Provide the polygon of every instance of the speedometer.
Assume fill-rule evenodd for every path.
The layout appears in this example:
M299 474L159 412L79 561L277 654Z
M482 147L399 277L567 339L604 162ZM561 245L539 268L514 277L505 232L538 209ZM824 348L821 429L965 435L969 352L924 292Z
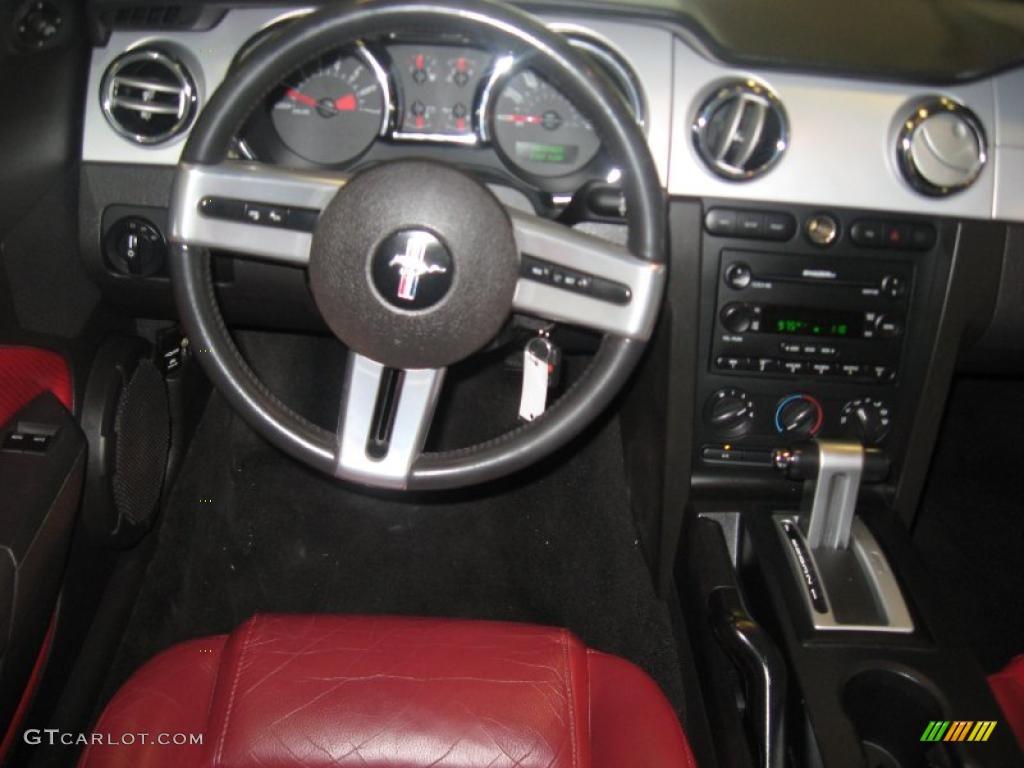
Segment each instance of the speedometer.
M600 141L592 126L562 93L534 72L528 69L515 75L506 82L495 101L492 115L492 130L497 147L510 163L529 174L541 177L560 177L579 171L595 156L600 147Z
M311 162L322 164L343 164L363 153L381 131L386 109L386 87L379 70L360 55L340 55L323 59L317 64L302 70L286 82L283 91L271 110L272 122L283 144L294 153Z

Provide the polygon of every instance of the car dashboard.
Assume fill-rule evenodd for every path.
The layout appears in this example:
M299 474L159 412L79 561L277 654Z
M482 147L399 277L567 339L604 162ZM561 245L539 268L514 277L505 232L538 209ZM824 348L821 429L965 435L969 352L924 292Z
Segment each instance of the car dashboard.
M670 258L672 284L693 286L688 302L699 309L700 331L690 339L697 373L689 406L689 449L697 476L731 479L770 474L769 451L785 438L852 437L890 450L900 470L914 434L958 247L968 247L960 222L1024 221L1024 188L1014 181L1024 173L1024 68L1006 68L981 78L902 81L880 61L874 79L804 67L749 67L715 55L680 15L576 6L539 16L573 44L639 123L668 199L697 209L686 234L670 231L673 249L693 248ZM507 202L622 241L624 202L616 184L621 175L585 115L515 53L441 29L403 30L325 52L281 80L238 130L231 153L235 159L302 170L352 173L393 158L416 156L456 165L482 178ZM121 303L174 316L162 257L173 172L197 115L232 69L309 8L199 6L162 28L128 7L97 5L105 33L92 48L83 133L80 237L87 266L106 292ZM231 258L230 252L218 252L213 266L228 319L285 328L320 328L301 270ZM1020 312L998 296L1003 249L997 231L959 268L990 275L987 303L999 305L994 321L1004 330L1021 324ZM298 213L254 203L230 214L262 227L287 226ZM127 260L120 249L134 235L141 258Z
M870 763L923 765L920 720L993 717L984 678L942 616L944 604L913 552L941 467L950 465L949 536L965 529L1007 484L1014 401L1009 393L1024 367L1024 4L986 0L763 3L759 0L583 0L511 3L565 39L531 53L524 37L487 32L507 10L451 30L437 21L488 7L488 0L456 0L424 27L385 29L304 53L299 35L281 38L319 5L225 0L32 0L6 44L14 53L0 75L21 118L3 122L9 183L0 188L0 316L31 340L56 339L76 365L63 406L79 417L85 478L82 526L98 543L133 549L154 520L131 521L111 491L123 402L138 369L153 373L161 423L139 429L162 445L149 509L195 502L172 488L194 442L223 462L227 487L251 491L238 506L272 507L266 553L291 537L306 560L303 498L316 494L331 522L362 523L336 500L390 503L395 490L443 525L443 539L409 537L410 548L429 565L462 534L466 551L487 552L480 529L432 513L447 504L510 525L551 510L574 541L607 536L626 548L652 601L667 599L686 683L687 709L724 765L753 765L748 743L769 741L755 686L790 677L790 745L808 757L792 764L852 766L894 737L914 760ZM424 455L463 458L541 429L584 400L588 427L504 474L474 476L481 491L407 485L413 464L384 464L406 375L440 417L401 422ZM218 374L218 360L236 362L274 406L319 430L324 493L267 433ZM846 514L849 551L818 579L798 517L815 504ZM443 328L410 331L385 321L454 306L456 280L481 292L496 275L508 305L486 296ZM434 352L455 336L469 351L440 361L388 360L356 343L378 333L383 343ZM606 400L582 388L613 344L631 361ZM635 622L634 581L593 603L600 623L611 608ZM518 534L537 539L564 577L581 559L528 524ZM598 577L578 580L590 601L616 572L601 550L586 558ZM198 522L211 525L231 505L200 482ZM239 117L215 137L218 152L192 152L215 115ZM245 118L222 86L245 78L255 95ZM342 451L353 414L366 416L355 465ZM773 661L743 632L759 625L786 656ZM958 759L934 764L984 765L984 743L964 743ZM822 611L823 583L857 610ZM362 285L385 315L375 315L342 291ZM197 296L213 306L214 338L196 321ZM324 536L324 568L343 575L333 536ZM274 50L288 57L272 70L239 69ZM590 116L565 95L571 90L611 109ZM574 48L585 80L551 62ZM515 574L524 548L495 534ZM444 241L463 229L474 239L453 257ZM195 525L200 552L223 531ZM424 205L413 227L387 215ZM966 416L951 418L956 390L967 392ZM351 467L377 469L380 495ZM264 483L279 485L285 500L256 498ZM844 450L860 458L855 472L834 464ZM529 369L540 405L525 409ZM970 374L999 385L960 388ZM313 264L330 268L320 295ZM399 529L375 514L389 543ZM240 444L257 458L248 466L234 455ZM204 563L235 565L218 549ZM382 0L388 9L437 8ZM361 321L338 332L331 317Z

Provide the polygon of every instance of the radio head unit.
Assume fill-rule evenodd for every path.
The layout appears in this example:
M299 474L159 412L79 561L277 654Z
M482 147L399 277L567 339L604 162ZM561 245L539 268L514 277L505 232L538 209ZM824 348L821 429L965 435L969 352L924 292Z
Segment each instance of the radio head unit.
M710 365L716 372L739 372L781 377L804 375L887 383L898 376L913 270L911 261L839 258L725 249L720 254L718 293Z

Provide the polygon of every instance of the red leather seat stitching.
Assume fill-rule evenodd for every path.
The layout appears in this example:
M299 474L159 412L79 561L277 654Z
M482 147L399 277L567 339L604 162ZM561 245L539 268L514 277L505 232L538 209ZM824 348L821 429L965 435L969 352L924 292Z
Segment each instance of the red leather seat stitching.
M563 630L561 634L561 638L563 657L565 668L565 676L563 679L565 682L569 729L572 754L572 766L578 766L578 759L575 726L575 719L573 703L572 669L569 657L569 642L568 633Z
M247 623L237 661L235 661L235 672L223 723L214 760L215 767L221 763L229 725L245 656L254 627L258 619L255 617Z

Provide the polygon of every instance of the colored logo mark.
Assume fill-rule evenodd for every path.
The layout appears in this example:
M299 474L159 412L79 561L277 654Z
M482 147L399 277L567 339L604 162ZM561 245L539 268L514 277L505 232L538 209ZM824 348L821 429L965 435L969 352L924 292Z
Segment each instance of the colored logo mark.
M972 741L979 742L987 741L991 735L996 725L996 721L930 721L921 737L921 742L935 742L939 741L954 742Z

